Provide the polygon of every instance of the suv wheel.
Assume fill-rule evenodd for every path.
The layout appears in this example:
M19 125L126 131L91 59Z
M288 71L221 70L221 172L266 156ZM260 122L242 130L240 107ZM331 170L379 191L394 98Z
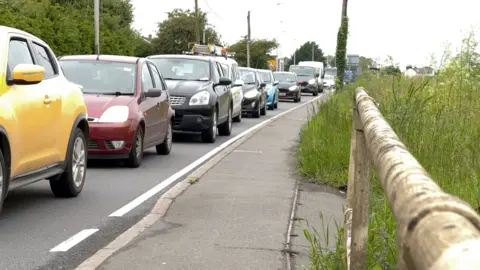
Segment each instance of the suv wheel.
M129 156L126 162L127 166L134 168L138 168L141 164L143 160L143 154L144 140L143 131L140 125L137 129Z
M71 145L69 145L66 163L66 167L64 172L56 177L49 179L51 189L54 195L58 197L76 197L82 191L86 176L86 167L88 151L86 145L85 135L81 129L77 128L74 135Z
M167 155L171 152L172 144L172 140L173 136L172 131L172 121L169 121L166 135L163 142L161 144L157 145L156 146L156 151L158 155Z
M208 130L202 132L201 137L202 137L202 141L209 143L214 143L216 139L217 129L217 121L218 119L216 110L215 108L212 117L212 124Z
M228 115L227 121L226 121L223 123L218 127L219 135L224 136L230 136L232 131L232 106L229 106Z

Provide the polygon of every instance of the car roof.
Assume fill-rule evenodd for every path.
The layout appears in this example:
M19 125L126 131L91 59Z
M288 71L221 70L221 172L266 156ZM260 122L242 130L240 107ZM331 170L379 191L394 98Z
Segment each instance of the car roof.
M62 56L57 59L62 60L79 60L96 61L96 60L100 61L117 62L130 63L134 64L143 58L131 56L111 55L95 55L91 54L93 55L72 55Z
M238 65L237 61L234 59L230 58L226 58L222 56L211 56L215 58L215 60L221 63L232 64L236 64Z
M213 59L213 57L207 56L189 55L177 54L162 54L160 55L153 55L147 56L147 59L152 59L167 58L186 59L198 60L207 61L212 61Z
M253 71L258 71L256 69L247 67L239 67L239 69Z
M262 72L273 72L269 69L257 69L257 71Z
M9 33L14 33L22 35L27 37L50 48L50 47L48 44L38 37L28 32L20 30L20 29L4 26L0 26L0 37L4 37L5 36Z
M292 72L281 71L272 72L275 74L291 74L296 75L296 73Z

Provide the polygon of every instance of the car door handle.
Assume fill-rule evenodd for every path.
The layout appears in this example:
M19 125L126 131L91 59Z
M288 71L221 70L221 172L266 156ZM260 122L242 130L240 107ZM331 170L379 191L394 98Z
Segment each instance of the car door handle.
M44 104L50 104L52 101L53 100L49 97L47 95L44 99Z

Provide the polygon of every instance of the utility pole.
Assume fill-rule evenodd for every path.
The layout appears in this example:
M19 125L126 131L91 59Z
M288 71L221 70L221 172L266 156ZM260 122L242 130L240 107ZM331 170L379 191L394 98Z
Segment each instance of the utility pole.
M100 29L99 25L100 23L100 0L94 0L94 25L95 39L94 50L96 55L100 54Z
M250 20L250 11L248 11L247 16L247 24L248 28L247 37L247 67L250 67L250 53L251 37Z
M196 36L196 43L199 44L200 44L200 33L199 18L198 1L199 0L195 0L195 18Z
M347 12L348 0L343 0L342 11L342 19L347 16Z
M204 29L203 32L203 45L207 44L206 43L206 29Z
M294 51L293 60L293 64L296 65L296 50Z

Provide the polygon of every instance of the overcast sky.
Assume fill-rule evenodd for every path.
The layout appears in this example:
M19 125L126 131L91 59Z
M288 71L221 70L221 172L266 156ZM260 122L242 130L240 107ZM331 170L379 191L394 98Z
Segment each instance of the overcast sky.
M407 64L418 65L428 64L427 60L432 53L440 54L443 50L445 42L451 42L454 50L469 30L480 26L480 0L349 0L348 15L350 19L350 31L347 54L359 54L367 57L385 59L385 55L392 55L395 61L400 62L402 70ZM340 21L342 0L246 0L240 1L226 0L198 0L200 8L208 13L209 21L221 35L223 41L231 44L247 33L247 11L251 10L251 24L252 38L277 38L281 44L280 55L291 55L295 49L307 41L315 40L326 54L335 54L336 37ZM158 22L166 18L166 13L175 8L194 9L194 0L161 1L157 0L131 0L134 6L135 28L141 31L144 35L155 34Z

